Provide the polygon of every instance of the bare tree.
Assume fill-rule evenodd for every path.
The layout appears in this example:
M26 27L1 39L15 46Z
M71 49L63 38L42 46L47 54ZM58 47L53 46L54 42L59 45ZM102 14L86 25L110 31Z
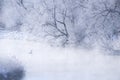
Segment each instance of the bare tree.
M71 32L70 29L74 29L76 26L77 23L78 25L80 18L79 20L80 16L80 13L77 13L84 8L87 8L83 5L84 3L84 1L82 0L77 0L75 1L71 0L72 1L63 0L59 1L55 0L50 1L53 3L48 3L44 1L43 1L45 6L46 12L47 10L48 17L50 17L50 19L47 18L46 23L43 25L46 26L49 28L50 28L51 31L49 31L49 30L45 32L49 35L46 36L50 36L55 38L52 40L56 39L59 40L57 39L62 39L62 45L64 46L70 42L70 38L73 37L70 33L74 34L77 32Z
M119 39L120 35L120 23L119 25L120 17L120 11L119 4L119 0L111 0L111 2L107 0L103 0L105 1L97 2L95 3L90 6L94 6L94 10L91 10L92 12L91 16L93 16L91 20L92 20L92 25L90 26L91 28L91 33L94 33L91 35L95 37L93 38L97 38L96 42L99 41L100 41L102 45L107 46L108 46L108 48L114 50L112 49L116 46L114 45L112 45L114 41L117 41L115 40ZM95 34L97 35L94 35ZM109 46L108 45L109 43Z
M63 37L63 43L62 41L63 46L65 46L69 40L69 33L67 28L68 28L66 20L67 18L67 9L66 8L62 10L60 10L60 9L56 4L54 0L53 1L53 8L52 6L51 10L47 8L48 14L50 14L51 18L53 19L49 21L45 21L47 22L43 25L45 26L53 28L55 31L52 31L56 33L48 32L47 31L49 37L50 36L51 36L57 39L61 37Z
M24 2L24 0L17 0L17 4L21 7L23 7L26 11L27 9L27 7L25 7Z

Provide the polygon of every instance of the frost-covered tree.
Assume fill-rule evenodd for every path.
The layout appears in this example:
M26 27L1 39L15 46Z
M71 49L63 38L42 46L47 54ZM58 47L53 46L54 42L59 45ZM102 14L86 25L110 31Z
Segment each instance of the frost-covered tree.
M86 33L87 42L94 43L92 44L96 43L100 45L102 45L102 47L110 50L111 48L113 51L116 46L118 50L119 49L120 49L119 47L118 49L118 45L117 47L114 43L119 40L119 36L120 36L119 32L120 28L119 26L120 26L119 22L120 18L119 9L119 0L108 0L110 1L106 0L95 0L91 1L88 1L87 6L88 6L86 10L86 14L83 16L86 17L83 23L87 25L88 26L86 31L87 35Z
M46 19L44 26L45 26L45 30L47 34L46 35L50 37L50 36L53 37L53 40L60 41L62 44L64 46L69 43L71 43L74 38L75 38L74 36L76 35L75 32L76 34L75 30L77 27L82 16L80 15L82 10L85 8L84 4L84 0L74 0L76 1L70 0L72 1L66 0L60 0L62 1L58 0L60 1L56 0L46 0L48 1L43 1L46 11L47 16ZM78 26L81 27L81 25Z
M65 46L68 44L78 46L83 46L88 48L93 46L97 44L101 46L109 45L109 47L113 47L114 42L119 40L120 32L120 23L119 25L120 17L120 5L119 7L120 1L118 0L70 0L30 0L32 1L26 0L11 0L13 1L8 0L4 0L4 3L7 2L7 4L4 4L2 15L3 21L5 25L8 29L17 31L18 30L22 32L26 32L29 34L33 34L39 38L44 37L44 39L51 42L51 43L56 45L58 43L63 46ZM7 13L9 13L8 17L6 18ZM7 7L11 7L9 9L9 11ZM16 15L11 15L14 13ZM7 20L8 22L5 21Z

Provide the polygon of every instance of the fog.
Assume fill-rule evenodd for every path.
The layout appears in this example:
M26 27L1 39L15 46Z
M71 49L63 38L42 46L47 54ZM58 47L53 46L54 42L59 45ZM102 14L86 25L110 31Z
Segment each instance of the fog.
M0 80L22 80L20 79L27 80L120 80L120 68L119 70L120 64L120 25L119 21L120 17L120 0L0 0Z
M78 49L72 48L54 48L44 43L36 42L33 41L19 40L1 39L0 42L0 54L2 58L0 59L10 59L14 61L15 60L16 62L16 60L24 66L26 75L24 78L24 80L75 80L81 80L79 79L86 80L119 80L120 78L119 76L120 72L120 68L119 70L120 64L120 60L119 56L113 56L107 55L100 53L99 49L89 50ZM15 64L14 66L16 66Z

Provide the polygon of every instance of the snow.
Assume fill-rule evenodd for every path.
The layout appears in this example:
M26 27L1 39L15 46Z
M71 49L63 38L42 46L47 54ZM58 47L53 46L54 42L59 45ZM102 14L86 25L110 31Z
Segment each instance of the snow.
M114 56L104 55L97 49L89 51L85 50L76 49L70 48L61 48L51 47L47 44L43 42L39 42L23 40L5 39L0 39L0 53L1 57L0 60L7 58L15 60L18 60L24 67L26 71L26 75L24 79L25 80L81 80L119 80L120 78L119 76L120 72L120 68L119 70L120 64L120 60L119 56Z
M81 8L73 10L74 6L75 8L79 1L80 0L66 0L64 4L59 0L55 0L56 3L53 5L54 2L51 2L51 0L46 0L44 3L44 0L24 0L23 3L27 10L23 9L23 6L18 5L18 1L14 0L1 0L2 4L0 7L1 7L0 17L0 21L1 27L5 27L5 29L1 28L0 33L0 73L4 73L7 67L8 71L12 68L8 68L9 67L18 66L20 66L15 64L10 63L9 66L6 66L9 62L14 61L12 62L16 61L20 63L25 68L26 74L24 80L119 80L120 68L119 70L120 64L120 56L115 56L120 53L120 39L116 39L120 37L119 36L118 34L119 30L117 30L119 27L119 16L115 14L112 13L114 18L112 20L109 15L107 16L110 21L106 20L104 24L103 22L104 16L100 17L102 14L98 14L99 13L105 9L105 4L108 8L109 9L114 8L114 0L92 0L94 1L87 0L82 4L87 8ZM101 51L97 48L92 50L85 50L78 48L73 48L69 47L65 48L52 47L48 45L45 41L40 39L46 36L46 32L51 33L57 31L53 31L52 27L48 27L51 28L47 30L47 27L43 28L44 24L46 24L47 21L51 23L53 20L51 17L51 12L54 11L52 7L55 7L56 4L56 11L59 13L56 13L56 18L61 21L64 11L65 11L66 16L71 17L69 18L76 18L72 21L75 23L71 23L71 19L66 18L65 23L67 26L68 31L69 35L69 40L71 44L79 45L79 43L88 44L92 45L95 41L95 46L102 43L101 39L103 39L103 44L105 41L105 47L109 48L109 46L113 48L114 49L112 53L115 53L112 55L106 55L102 53L105 53ZM109 40L106 40L107 36L105 35L113 35L113 39L115 36L115 39L109 42ZM52 40L51 42L54 41L52 45L56 44L57 41L59 42L62 38L57 39L59 40ZM98 15L99 19L95 18L92 17L96 15L96 13ZM61 24L58 24L58 28L62 29ZM46 10L46 7L50 8L50 12ZM115 29L117 34L113 34ZM49 40L47 36L47 40L50 41L51 36ZM19 33L19 27L21 31ZM100 24L102 23L103 25ZM102 26L105 25L104 27ZM85 35L85 40L84 38Z

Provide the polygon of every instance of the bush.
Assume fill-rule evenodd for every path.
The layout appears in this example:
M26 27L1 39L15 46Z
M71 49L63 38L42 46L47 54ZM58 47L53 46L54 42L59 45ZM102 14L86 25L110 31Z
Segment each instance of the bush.
M9 64L6 68L6 65L2 65L2 67L0 64L0 70L1 68L0 72L1 70L0 75L0 80L22 80L22 79L25 75L25 73L24 68L17 64L18 65L14 65L14 67L11 68ZM15 67L16 66L18 67ZM4 67L4 68L3 69L3 67ZM12 65L12 66L13 66L13 65Z

